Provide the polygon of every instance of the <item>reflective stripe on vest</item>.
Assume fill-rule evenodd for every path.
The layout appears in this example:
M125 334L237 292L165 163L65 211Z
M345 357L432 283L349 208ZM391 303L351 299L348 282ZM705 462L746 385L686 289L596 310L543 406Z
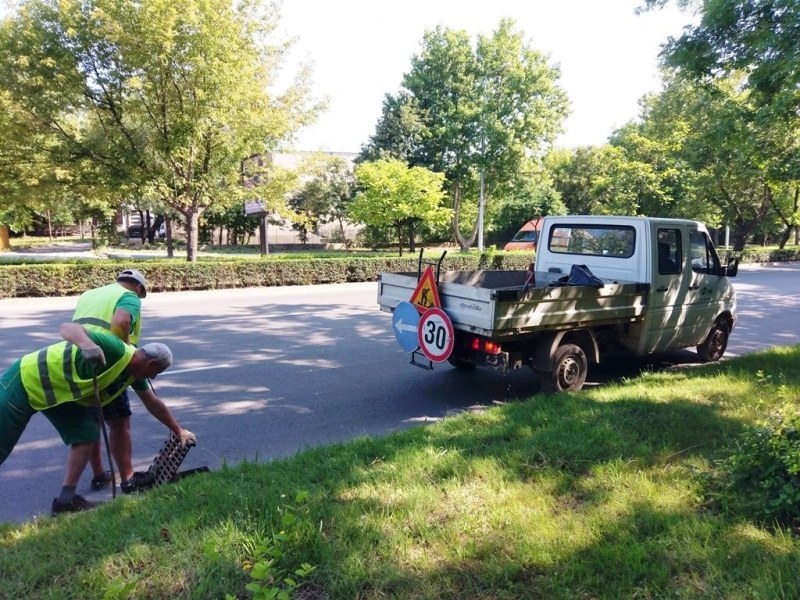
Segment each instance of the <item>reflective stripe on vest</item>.
M94 398L94 390L93 379L83 379L78 376L75 366L75 360L79 351L78 347L69 342L61 342L23 356L20 365L21 380L28 395L30 406L36 410L43 410L65 402L76 401L85 405L92 405ZM97 386L103 406L121 393L135 378L128 376L128 383L123 387L115 386L107 391L122 374L130 362L136 350L133 346L126 345L124 356L97 377Z
M90 329L106 331L111 331L111 323L116 306L120 298L125 294L131 292L118 283L114 283L86 291L79 297L75 312L72 320ZM133 329L129 334L129 344L138 345L141 327L141 315L139 315L134 324Z

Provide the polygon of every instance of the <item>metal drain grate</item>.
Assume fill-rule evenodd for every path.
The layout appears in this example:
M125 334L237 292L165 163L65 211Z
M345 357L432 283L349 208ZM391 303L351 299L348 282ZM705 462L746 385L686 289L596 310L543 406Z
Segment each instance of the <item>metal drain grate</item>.
M164 444L161 450L154 460L149 470L155 477L155 485L159 485L173 481L178 472L179 468L187 454L191 446L182 444L177 436L172 432L170 437Z

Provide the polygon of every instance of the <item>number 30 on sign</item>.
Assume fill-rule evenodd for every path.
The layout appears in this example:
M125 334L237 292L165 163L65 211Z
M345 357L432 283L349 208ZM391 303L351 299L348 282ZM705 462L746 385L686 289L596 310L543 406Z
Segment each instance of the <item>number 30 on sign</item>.
M418 327L418 338L420 348L426 357L433 362L444 362L452 352L454 344L454 332L451 320L443 310L434 307L426 310L420 319Z

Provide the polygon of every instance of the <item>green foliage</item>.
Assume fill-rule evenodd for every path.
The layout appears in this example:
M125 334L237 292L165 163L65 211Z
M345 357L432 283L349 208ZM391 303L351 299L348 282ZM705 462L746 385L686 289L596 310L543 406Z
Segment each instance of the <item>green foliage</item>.
M249 0L243 3L197 2L190 0L92 0L86 1L26 0L0 30L0 87L8 92L10 106L34 117L22 121L32 138L40 137L56 149L72 180L95 181L110 195L123 193L155 199L182 215L187 234L187 258L196 258L198 217L207 209L222 202L241 201L248 193L242 185L242 159L270 152L313 118L320 107L308 99L308 73L303 70L285 90L275 90L275 79L287 46L273 35L279 21L276 6L267 0ZM282 194L273 194L269 201L285 205ZM274 177L262 187L271 188Z
M503 197L512 189L523 172L528 157L541 155L543 149L554 139L567 112L567 96L557 85L558 69L548 64L546 57L525 43L524 36L512 20L502 20L490 36L479 36L474 47L466 32L439 27L423 36L421 51L412 58L410 71L404 76L401 92L394 96L387 96L376 132L362 152L362 159L389 156L445 174L454 212L454 235L463 249L475 240L477 223L464 235L460 228L462 202L475 202L479 194L479 173L484 172L486 198Z
M737 443L736 451L723 466L730 476L730 491L741 496L757 517L773 520L785 525L800 525L800 408L796 399L772 411L766 418L755 425L746 429Z
M431 227L447 223L451 215L451 210L442 206L444 195L442 191L444 176L439 173L434 173L422 167L409 167L402 161L395 159L381 159L377 161L361 163L356 168L354 173L358 189L356 196L349 206L349 215L351 220L379 228L394 228L397 232L399 245L402 250L402 229L408 230L409 238L413 240L413 227L422 221Z
M531 177L526 180L521 180L508 198L504 199L495 212L492 221L493 226L489 237L501 245L509 241L522 225L534 218L540 216L566 214L567 210L552 182L536 177Z
M301 239L305 242L309 232L319 233L319 225L335 221L339 223L339 234L342 242L345 242L344 221L348 215L348 207L354 192L354 178L348 162L340 157L321 154L314 154L300 166L306 180L301 189L290 198L289 205L294 211L293 227L300 231Z
M375 281L381 272L392 271L401 272L416 271L418 256L410 256L405 258L380 257L372 258L307 258L277 259L205 260L192 263L163 260L134 261L133 265L147 277L149 289L153 292L272 286L303 285ZM88 289L105 285L114 280L118 272L131 266L131 261L83 261L70 263L64 262L0 265L0 298L78 295ZM442 267L449 270L474 270L478 265L478 255L448 254ZM524 269L528 266L520 255L498 255L494 268Z
M309 530L313 531L313 526L308 517L308 492L300 492L296 495L294 504L284 504L279 507L280 517L280 529L254 541L252 555L244 559L244 571L248 574L251 581L245 586L254 600L289 600L302 581L315 571L316 567L304 562L297 566L292 564L291 548L295 548L307 539ZM209 563L219 563L222 552L210 542L202 550ZM210 585L202 581L199 586L202 589L210 589ZM226 600L234 600L238 595L225 594Z

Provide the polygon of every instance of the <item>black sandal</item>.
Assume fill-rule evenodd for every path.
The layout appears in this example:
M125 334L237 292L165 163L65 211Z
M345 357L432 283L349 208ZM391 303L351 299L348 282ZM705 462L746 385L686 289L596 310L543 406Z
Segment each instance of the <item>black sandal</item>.
M90 486L93 491L99 491L111 484L112 477L110 471L105 471L99 475L92 478Z

